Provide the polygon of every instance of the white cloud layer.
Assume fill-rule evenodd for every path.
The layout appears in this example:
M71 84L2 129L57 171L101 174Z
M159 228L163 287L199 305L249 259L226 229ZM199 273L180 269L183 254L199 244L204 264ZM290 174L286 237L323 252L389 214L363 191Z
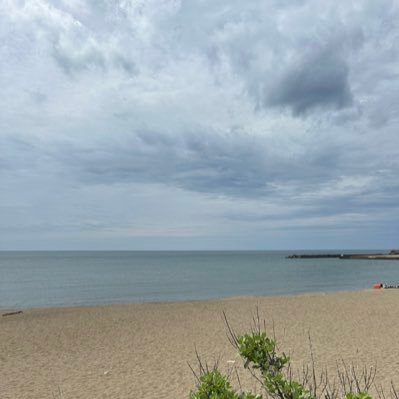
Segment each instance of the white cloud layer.
M0 11L0 248L202 248L397 247L399 212L398 156L399 98L399 7L397 1L271 1L83 0L53 1L37 0L1 0Z

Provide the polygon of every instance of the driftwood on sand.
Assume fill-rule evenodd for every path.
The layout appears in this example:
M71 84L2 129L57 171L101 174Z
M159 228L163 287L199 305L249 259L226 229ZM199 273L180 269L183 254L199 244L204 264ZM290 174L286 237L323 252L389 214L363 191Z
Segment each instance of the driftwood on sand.
M5 316L10 316L14 315L21 314L24 312L20 310L21 311L15 311L2 314L3 318Z

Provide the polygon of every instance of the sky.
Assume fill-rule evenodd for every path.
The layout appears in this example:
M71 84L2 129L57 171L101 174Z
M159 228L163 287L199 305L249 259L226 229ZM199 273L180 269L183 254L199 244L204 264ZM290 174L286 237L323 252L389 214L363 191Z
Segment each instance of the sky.
M399 247L399 2L386 0L251 0L0 0L0 250L71 249L181 250L200 249L389 249Z

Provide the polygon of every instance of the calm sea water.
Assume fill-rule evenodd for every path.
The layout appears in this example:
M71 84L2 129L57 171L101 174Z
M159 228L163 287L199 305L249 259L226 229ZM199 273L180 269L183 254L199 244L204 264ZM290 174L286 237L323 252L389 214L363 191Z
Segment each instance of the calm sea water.
M70 251L66 252L0 252L0 308L22 308L56 306L167 301L214 298L247 295L261 295L292 294L305 292L353 290L370 288L373 283L382 282L393 284L399 283L399 261L348 260L328 259L287 260L285 256L293 252L273 251L193 251L181 252Z

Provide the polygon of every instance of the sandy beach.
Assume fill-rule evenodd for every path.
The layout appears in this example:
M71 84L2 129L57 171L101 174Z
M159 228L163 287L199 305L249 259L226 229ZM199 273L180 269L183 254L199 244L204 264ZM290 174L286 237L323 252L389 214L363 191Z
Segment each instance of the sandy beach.
M334 375L336 362L341 360L361 366L365 364L377 366L376 382L388 388L391 380L399 387L399 290L369 290L359 292L269 297L250 297L219 300L168 303L115 305L73 308L39 309L28 310L19 315L0 317L0 395L1 399L48 398L82 399L101 398L186 398L195 385L195 380L187 362L196 367L195 347L203 359L211 363L218 360L222 369L228 371L233 361L240 365L240 361L227 339L222 314L224 310L236 332L246 332L257 307L260 315L266 321L270 331L274 330L281 349L290 354L295 368L309 361L309 334L311 339L317 367L326 367ZM254 383L244 378L244 382L250 388Z

